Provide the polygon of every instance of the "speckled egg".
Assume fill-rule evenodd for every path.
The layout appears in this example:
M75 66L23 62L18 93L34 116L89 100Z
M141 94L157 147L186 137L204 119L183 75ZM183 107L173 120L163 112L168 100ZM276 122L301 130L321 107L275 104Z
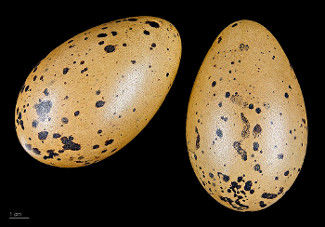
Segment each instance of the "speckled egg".
M160 107L173 83L179 65L181 54L181 42L179 34L175 27L166 20L154 17L141 16L117 20L97 26L79 34L68 40L54 50L36 65L27 78L19 93L15 113L15 120L17 135L22 146L30 155L39 161L49 165L60 167L79 167L95 163L117 152L133 139L148 123Z
M294 182L301 169L306 152L307 140L307 118L303 95L293 69L280 45L275 38L265 27L253 21L241 20L231 24L220 33L207 54L201 66L195 81L190 97L187 116L186 129L187 144L191 164L198 179L206 191L217 201L221 204L236 211L257 211L265 208L273 204L287 192Z

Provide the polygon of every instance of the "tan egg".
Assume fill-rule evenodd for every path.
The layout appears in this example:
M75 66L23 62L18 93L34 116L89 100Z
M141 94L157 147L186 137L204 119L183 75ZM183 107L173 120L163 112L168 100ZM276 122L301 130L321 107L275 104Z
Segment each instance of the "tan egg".
M294 182L301 169L306 152L307 140L307 122L306 111L302 92L294 72L283 50L273 35L264 27L258 23L247 20L241 20L230 25L222 31L213 44L206 56L197 75L190 97L187 116L186 133L189 156L195 174L204 188L216 201L229 208L239 211L255 211L263 209L271 205L281 198L289 189Z
M181 42L179 34L175 27L166 20L154 17L142 16L112 21L90 29L75 36L56 48L35 67L26 80L19 94L15 111L16 129L20 143L31 156L43 163L59 167L78 167L87 165L100 161L117 152L133 139L148 123L160 107L173 83L179 64L181 56Z

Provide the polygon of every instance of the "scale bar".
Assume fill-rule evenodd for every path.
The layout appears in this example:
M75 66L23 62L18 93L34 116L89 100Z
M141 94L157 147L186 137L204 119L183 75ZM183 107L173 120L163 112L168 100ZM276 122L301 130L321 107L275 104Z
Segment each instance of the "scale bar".
M28 219L31 217L9 217L9 219L15 220L16 218L16 220L21 219Z

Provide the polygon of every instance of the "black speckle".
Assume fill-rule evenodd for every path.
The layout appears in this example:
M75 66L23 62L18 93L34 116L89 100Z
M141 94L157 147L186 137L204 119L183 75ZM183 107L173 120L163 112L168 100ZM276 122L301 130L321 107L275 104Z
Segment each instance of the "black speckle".
M102 133L102 130L98 130L97 132L98 134Z
M104 41L100 41L99 43L98 41L98 45L103 45L104 43Z
M99 145L95 145L94 144L93 149L95 149L99 148Z
M241 113L241 119L243 123L244 124L243 129L241 133L241 136L244 138L248 138L250 134L250 124L248 120L244 115L245 114Z
M249 104L249 109L253 109L254 107L254 105L253 104Z
M237 141L236 140L233 144L233 146L239 155L241 155L241 157L245 162L247 159L247 153L243 148L242 150L241 143Z
M287 92L284 94L285 98L289 98L289 94Z
M257 163L254 167L255 172L256 171L259 171L260 169L260 165L258 164Z
M105 146L112 144L114 141L113 139L110 139L105 141Z
M238 25L239 24L235 23L231 26L234 27Z
M137 21L139 19L135 18L129 18L128 21Z
M284 156L282 153L277 155L278 159L283 159L283 155Z
M96 36L98 37L100 38L101 37L106 37L108 35L105 33L101 33Z
M218 37L217 43L219 44L222 40L222 39L221 35L220 37Z
M145 23L150 25L151 27L158 28L160 27L158 23L153 21L146 21Z
M75 111L74 114L74 116L78 116L80 113L80 111Z
M269 199L273 199L277 197L277 194L269 193L263 193L261 197L264 198Z
M80 144L75 143L71 140L75 139L71 136L70 135L68 139L67 137L63 137L62 136L61 141L64 145L61 147L65 150L74 150L72 151L80 150L81 148Z
M166 74L166 77L170 76L169 75L168 71Z
M252 182L251 181L247 181L245 184L244 189L246 191L250 191L252 186Z
M42 131L38 133L38 138L41 140L45 140L47 138L48 134L48 132L46 131Z
M105 101L100 100L98 101L97 101L95 105L97 108L102 107L104 106L105 102Z
M229 98L230 96L230 92L226 92L225 95L226 98Z
M88 68L87 67L81 70L81 72L82 74L87 71L88 71Z
M239 46L240 51L245 51L243 50L247 51L249 48L250 47L246 44L241 43Z
M260 207L264 208L264 207L268 206L262 201L260 201L259 205L260 203Z
M216 85L216 81L213 81L212 83L212 87L215 87Z
M98 95L102 92L99 90L98 90L96 91L96 95Z
M216 133L219 138L222 138L223 137L223 133L221 129L217 129Z
M258 142L254 142L253 145L253 150L256 151L257 151L259 147L259 143Z
M117 33L116 31L112 31L111 33L114 37L115 35L116 37Z
M29 88L29 86L28 84L25 88L25 92L27 92Z
M64 117L61 119L61 121L62 123L67 124L69 122L68 118Z
M134 64L136 63L136 60L131 60L131 63Z
M114 52L115 50L115 46L111 45L106 45L108 46L105 46L104 50L108 53Z
M199 149L200 147L200 135L198 131L197 127L195 127L195 131L197 135L196 142L196 149Z
M32 148L33 153L37 155L40 155L41 152L40 151L38 148Z
M218 172L218 174L217 172L219 179L221 174L223 177L222 179L226 182L228 182L230 178L229 176L224 174L220 172Z
M146 35L150 35L150 32L146 30L145 29L143 33Z
M46 87L45 90L43 92L45 95L46 96L50 95L49 94L48 89Z
M257 114L260 114L261 113L261 109L258 107L259 108L255 108L257 109L255 110Z
M57 139L55 138L60 138L62 136L58 133L54 133L53 136L53 138Z
M32 126L32 127L36 128L38 124L38 121L34 120L33 119Z
M289 170L285 172L284 175L284 176L288 176L289 174Z
M260 135L261 135L262 129L260 125L258 124L256 124L253 129L253 134L254 138L255 138Z
M64 67L63 72L64 75L68 73L69 69L70 68L65 68Z

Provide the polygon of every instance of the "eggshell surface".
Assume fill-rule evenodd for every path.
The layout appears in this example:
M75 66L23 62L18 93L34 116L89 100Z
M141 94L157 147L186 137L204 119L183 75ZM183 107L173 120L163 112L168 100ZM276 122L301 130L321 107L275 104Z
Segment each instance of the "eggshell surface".
M270 206L282 197L289 189L294 182L301 169L306 152L307 140L307 122L306 111L302 92L294 72L282 48L274 36L264 27L256 22L248 20L241 20L231 24L221 32L208 52L201 66L192 89L188 109L186 127L187 146L192 167L198 179L206 191L219 203L231 209L238 211L257 211Z
M94 27L71 38L55 49L36 65L27 78L18 96L15 113L15 120L17 135L22 146L30 155L39 161L49 165L60 167L79 167L95 163L117 152L133 139L148 123L160 107L173 83L181 57L181 42L179 34L175 27L164 19L146 16L140 16L116 20Z

